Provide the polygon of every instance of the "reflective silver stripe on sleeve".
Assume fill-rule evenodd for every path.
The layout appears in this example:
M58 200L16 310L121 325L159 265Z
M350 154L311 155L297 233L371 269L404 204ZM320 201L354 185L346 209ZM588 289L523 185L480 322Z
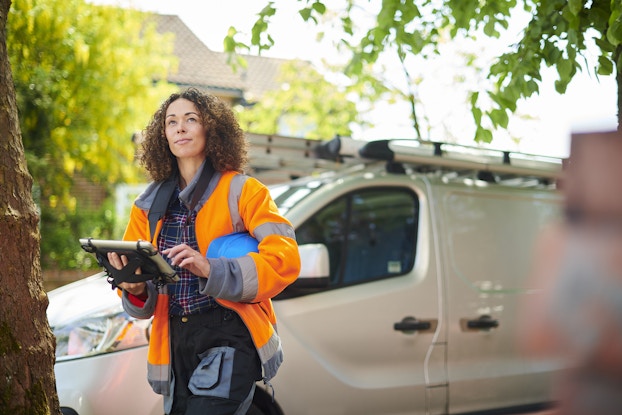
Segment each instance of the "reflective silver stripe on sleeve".
M238 258L228 259L223 257L210 259L211 269L209 279L199 278L199 293L203 295L209 295L214 297L237 302L250 302L256 297L258 290L258 282L256 265L251 256L243 256Z
M279 235L291 238L295 240L295 235L294 228L290 225L286 223L267 222L262 224L255 228L253 232L257 240L260 241L266 237L272 235Z
M243 302L251 302L256 297L258 290L258 278L256 265L252 257L248 256L244 256L236 259L238 263L242 278L242 293L240 301Z
M239 213L239 202L244 184L249 177L249 176L238 174L232 178L230 185L228 197L228 203L231 220L234 232L242 232L246 231L243 221Z

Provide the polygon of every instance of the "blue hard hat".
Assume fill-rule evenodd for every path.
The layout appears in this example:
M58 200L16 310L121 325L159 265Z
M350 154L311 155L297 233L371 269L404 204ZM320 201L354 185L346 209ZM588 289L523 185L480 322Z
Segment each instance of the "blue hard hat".
M228 234L215 239L210 244L206 256L208 258L218 258L222 257L231 258L237 258L246 255L251 252L258 252L258 241L247 232L238 232L236 233Z

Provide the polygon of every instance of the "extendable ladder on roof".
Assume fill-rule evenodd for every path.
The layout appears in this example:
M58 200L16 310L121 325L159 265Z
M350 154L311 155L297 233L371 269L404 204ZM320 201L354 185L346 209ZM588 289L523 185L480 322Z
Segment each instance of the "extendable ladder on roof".
M337 160L318 157L315 150L326 141L314 139L308 139L274 135L245 133L250 145L249 151L250 165L254 174L267 183L287 180L293 178L307 176L316 173L341 169L345 164ZM361 161L349 160L349 164L359 164Z

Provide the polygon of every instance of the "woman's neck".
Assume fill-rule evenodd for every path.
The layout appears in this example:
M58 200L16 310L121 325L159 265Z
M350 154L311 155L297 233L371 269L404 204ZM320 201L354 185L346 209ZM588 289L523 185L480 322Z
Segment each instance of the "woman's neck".
M179 184L182 190L190 183L198 171L200 167L204 160L182 160L184 161L178 159L178 167L180 176L179 179Z

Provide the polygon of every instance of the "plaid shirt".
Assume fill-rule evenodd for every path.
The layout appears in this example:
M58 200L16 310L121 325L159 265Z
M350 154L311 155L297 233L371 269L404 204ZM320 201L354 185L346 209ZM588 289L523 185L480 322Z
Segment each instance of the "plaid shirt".
M196 212L192 212L179 200L179 186L176 190L163 221L163 226L158 239L158 248L160 252L183 243L198 251L195 228ZM169 311L171 315L186 315L203 313L218 306L213 297L199 294L199 278L186 269L174 266L180 278L178 282L167 285L170 296L170 304Z

